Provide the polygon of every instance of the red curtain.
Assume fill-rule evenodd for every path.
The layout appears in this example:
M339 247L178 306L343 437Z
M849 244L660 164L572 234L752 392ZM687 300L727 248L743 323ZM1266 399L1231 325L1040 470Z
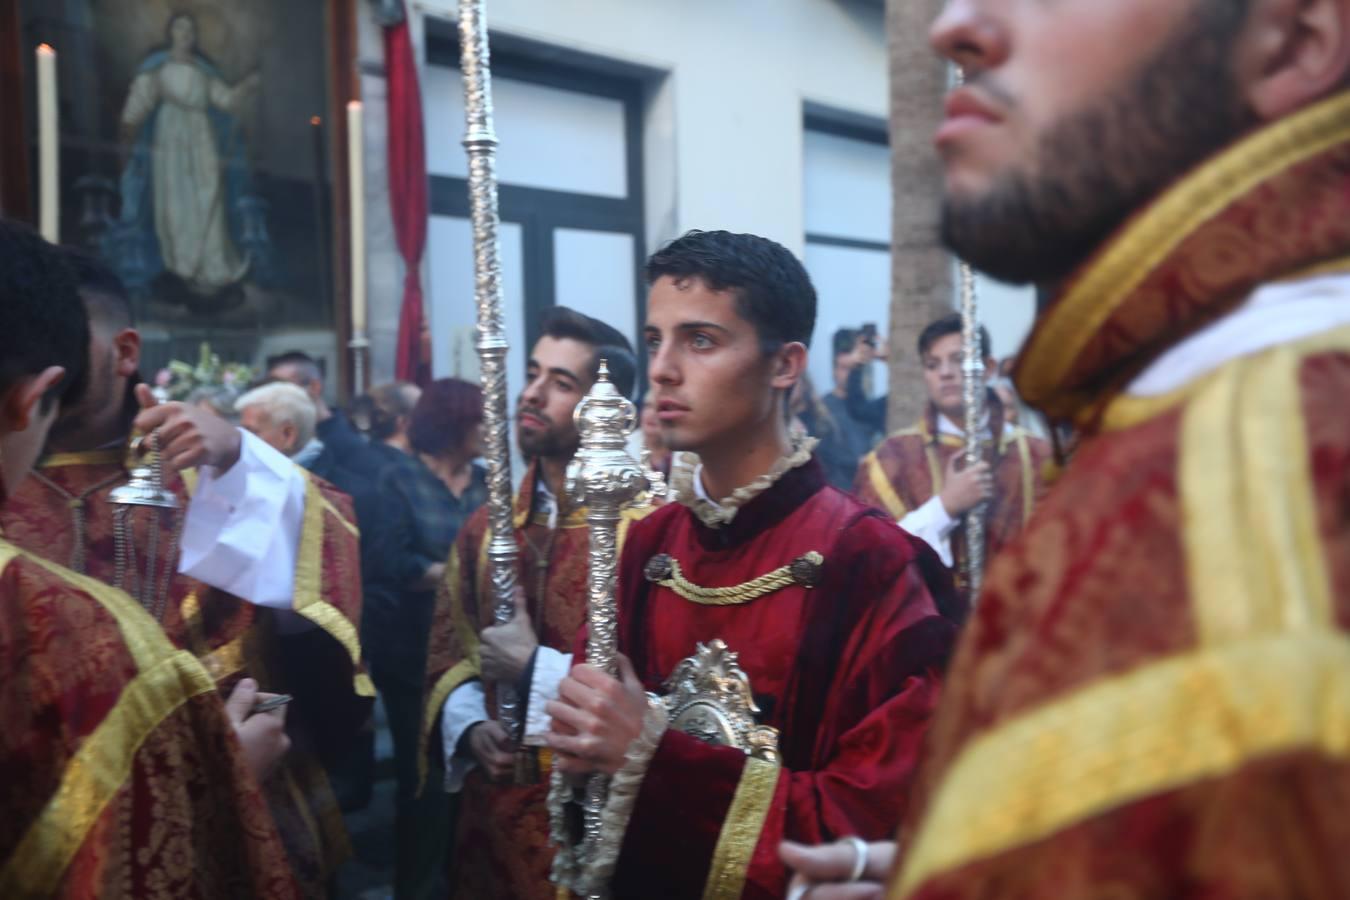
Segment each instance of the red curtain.
M405 263L405 277L398 335L395 373L397 378L423 385L430 380L431 359L422 359L423 295L420 280L420 266L426 239L428 216L428 177L426 168L424 130L418 75L405 8L404 21L384 29L384 37L388 92L387 114L388 166L391 210L397 245Z

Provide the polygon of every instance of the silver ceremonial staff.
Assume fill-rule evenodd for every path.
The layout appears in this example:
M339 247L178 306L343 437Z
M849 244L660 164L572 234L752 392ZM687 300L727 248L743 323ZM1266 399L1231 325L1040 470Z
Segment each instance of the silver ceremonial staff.
M960 308L962 318L964 431L965 435L964 462L967 467L977 463L984 457L980 434L986 423L987 412L984 357L979 338L978 303L975 274L970 265L962 261L959 266ZM967 548L965 570L972 605L977 601L983 577L984 567L987 503L982 502L965 513L964 529ZM963 69L956 67L956 82L959 86L965 82Z
M601 360L597 381L573 414L580 437L580 447L568 469L566 489L573 502L586 508L589 542L587 662L613 675L617 675L617 610L615 596L619 526L622 510L650 485L639 463L627 453L627 437L637 425L637 410L609 380L606 361ZM603 898L607 893L606 877L597 864L597 857L604 848L601 832L602 817L608 793L609 777L600 773L590 777L586 786L583 809L584 830L579 849L566 847L565 831L557 816L566 790L561 775L554 771L550 799L554 836L563 842L554 870L564 885L590 898Z
M987 418L984 359L980 344L975 275L970 266L963 262L960 266L960 281L963 357L962 367L965 445L963 450L964 462L967 467L979 462L984 457L980 435ZM965 513L964 530L967 547L965 571L972 604L977 599L982 582L984 566L987 502L982 502Z
M495 158L497 139L494 133L489 52L483 0L461 0L459 7L459 31L467 129L463 141L468 158L468 183L474 251L475 299L477 318L477 343L484 408L483 427L487 473L490 538L487 552L492 586L494 619L499 624L512 619L518 578L517 565L518 548L514 536L509 423L505 368L508 346L503 318L498 247L499 214ZM520 738L521 714L514 687L501 683L497 690L499 719L514 738Z

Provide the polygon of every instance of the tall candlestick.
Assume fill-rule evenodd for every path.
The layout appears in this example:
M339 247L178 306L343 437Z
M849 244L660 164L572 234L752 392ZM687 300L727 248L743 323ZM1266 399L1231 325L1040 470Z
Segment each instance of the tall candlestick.
M351 322L353 339L365 337L367 325L365 231L364 215L362 103L354 100L347 104L349 183L350 202L351 284Z
M38 106L39 193L39 228L43 237L51 243L59 243L59 181L56 53L48 44L40 44L36 50L36 63Z

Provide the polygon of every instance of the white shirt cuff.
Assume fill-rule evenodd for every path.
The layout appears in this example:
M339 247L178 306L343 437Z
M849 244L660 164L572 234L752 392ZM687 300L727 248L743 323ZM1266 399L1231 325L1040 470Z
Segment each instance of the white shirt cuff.
M959 521L950 515L943 504L939 495L935 495L926 502L899 520L900 527L924 541L936 552L944 564L950 568L954 563L950 537Z
M546 703L557 698L560 684L572 667L572 655L539 645L537 650L529 693L525 731L522 743L532 746L541 746L545 745L544 736L549 729L551 718L543 709Z
M292 606L295 568L304 516L306 477L283 455L252 434L241 430L240 460L222 474L207 466L201 467L197 489L188 505L181 542L179 572L260 606L287 609Z
M465 777L478 763L471 755L456 755L456 749L463 735L474 725L488 719L485 691L480 681L474 680L461 685L451 692L442 709L441 731L445 766L444 790L449 793L458 793L462 788Z

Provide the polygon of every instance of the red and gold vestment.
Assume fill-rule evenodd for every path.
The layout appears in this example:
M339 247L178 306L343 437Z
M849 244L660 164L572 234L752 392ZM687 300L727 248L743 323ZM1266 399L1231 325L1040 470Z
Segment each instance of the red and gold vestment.
M177 545L193 478L165 472L165 485L179 500L179 509L170 511L141 507L131 512L133 558L124 564L123 581L135 592L146 586L145 601L174 645L195 654L225 696L245 674L257 680L262 690L295 695L286 717L294 748L263 788L306 897L325 897L327 880L351 852L339 809L316 753L348 742L367 717L373 690L361 664L357 629L361 597L357 535L348 497L307 473L304 521L295 573L293 610L318 627L281 635L274 613L178 573ZM127 481L122 449L49 455L0 510L0 526L13 543L54 562L78 568L100 583L114 584L119 570L110 492ZM144 577L151 548L155 548L156 569L153 581Z
M1350 329L1326 314L1296 337L1257 336L1253 349L1219 356L1165 393L1139 393L1139 378L1190 363L1170 351L1255 312L1258 295L1289 306L1267 319L1286 329L1303 291L1344 291L1328 273L1350 271L1350 95L1341 95L1256 132L1194 171L1133 218L1070 282L1038 322L1021 359L1016 381L1027 402L1080 430L1078 451L1027 527L990 565L978 607L957 652L922 783L923 800L901 840L903 859L890 897L917 900L1025 900L1068 897L1175 898L1350 897L1350 635ZM1325 308L1344 321L1345 294Z

